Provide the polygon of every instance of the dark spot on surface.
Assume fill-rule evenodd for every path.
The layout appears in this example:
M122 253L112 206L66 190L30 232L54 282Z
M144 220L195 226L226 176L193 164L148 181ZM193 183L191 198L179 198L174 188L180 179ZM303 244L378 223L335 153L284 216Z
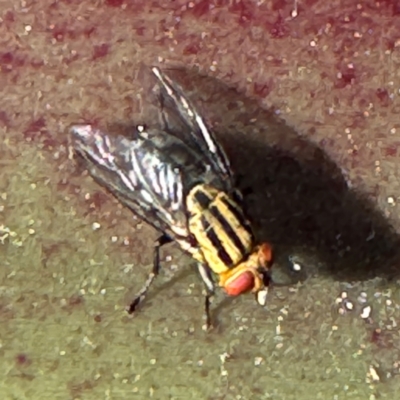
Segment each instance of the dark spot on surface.
M0 125L2 125L8 128L10 127L10 120L7 115L5 111L0 111Z
M102 319L101 315L97 315L94 317L94 321L98 323L99 323L103 320Z
M122 0L106 0L105 4L111 7L119 7L125 2Z
M47 150L55 147L59 144L55 138L51 135L47 128L47 125L44 117L39 117L38 119L31 121L27 128L23 132L24 139L28 142L33 142L39 140Z
M11 52L0 52L0 72L9 72L13 70L13 68L23 66L25 63L25 59L21 56L16 56L15 53Z
M191 11L195 17L200 17L207 13L209 11L210 7L210 1L208 0L201 0L201 1L195 4L191 9Z
M266 97L271 91L271 87L269 84L265 83L254 83L253 88L254 94L262 98Z
M193 42L189 44L184 48L183 53L185 55L190 55L197 54L201 49L200 44L198 43Z
M90 391L96 387L95 383L90 380L79 381L75 380L77 381L72 381L68 382L67 386L70 394L72 398L76 399L81 398L85 398L88 396L83 396L85 392L86 392Z
M238 2L233 2L232 6L229 7L229 11L239 16L239 21L238 21L240 25L246 25L250 22L254 20L254 15L255 11L254 6L249 4L248 2L242 1L236 1Z
M93 26L89 27L88 27L83 30L83 35L88 38L91 37L94 32L95 32L96 28Z
M64 40L66 33L66 28L63 26L55 26L51 29L52 33L52 37L58 42L62 42Z
M100 191L95 191L97 192L92 193L88 201L90 203L89 208L97 210L101 209L103 205L107 203L110 199L108 195L104 192Z
M84 301L82 297L80 296L71 296L68 301L68 305L73 307L78 306L84 303Z
M340 75L337 80L335 84L335 87L339 89L345 88L348 85L354 84L354 82L356 78L356 72L354 68L350 67L344 67L346 68L339 69L340 73Z
M15 17L13 12L11 11L7 11L4 16L3 19L5 22L9 22L10 23L15 21Z
M280 14L273 24L270 30L270 34L272 38L276 39L280 39L286 37L288 33L288 29L284 20Z
M94 47L92 59L95 60L101 58L102 58L108 55L110 49L110 45L104 43L100 45L95 45Z
M27 128L25 130L23 134L24 134L24 138L28 141L33 141L35 140L42 135L42 134L47 133L46 122L43 116L37 119L32 121L31 121Z
M141 27L136 27L134 28L137 35L139 36L143 36L145 32L145 28L146 30L145 26L139 26Z
M23 353L16 354L15 361L18 366L29 366L32 362L28 357L27 355Z
M393 145L389 146L384 149L384 155L387 156L396 156L397 154L397 150L400 144L398 145Z
M390 101L390 99L388 91L384 88L378 88L376 91L376 95L377 97L380 101L383 106L388 106Z

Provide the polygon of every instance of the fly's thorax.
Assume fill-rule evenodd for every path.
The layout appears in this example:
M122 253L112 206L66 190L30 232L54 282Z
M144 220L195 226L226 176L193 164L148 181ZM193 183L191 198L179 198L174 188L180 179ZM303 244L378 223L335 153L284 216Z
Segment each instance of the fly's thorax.
M218 275L222 274L238 265L250 254L253 249L254 243L252 231L248 220L244 214L243 209L226 193L218 190L210 185L200 184L191 189L186 199L188 214L189 230L196 240L205 262Z

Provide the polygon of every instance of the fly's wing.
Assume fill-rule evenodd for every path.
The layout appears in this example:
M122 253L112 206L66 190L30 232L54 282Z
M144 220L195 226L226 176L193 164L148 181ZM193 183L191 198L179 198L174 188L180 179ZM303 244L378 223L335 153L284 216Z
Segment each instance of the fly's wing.
M164 125L164 129L179 138L195 151L201 153L204 161L208 163L213 173L213 181L207 183L212 183L221 189L230 192L235 189L233 176L228 159L224 151L215 138L213 134L207 127L203 119L197 111L192 103L185 95L182 89L158 68L153 66L152 71L158 82L158 98L161 108L161 114Z
M154 136L140 128L136 133L136 137L131 139L121 136L111 136L89 125L76 125L71 128L74 149L82 156L90 173L95 180L110 191L127 207L145 221L172 238L185 240L188 236L186 207L185 202L186 188L185 179L202 172L196 170L198 163L189 164L193 157L189 149L182 142L178 141L171 135L158 131ZM181 170L186 166L186 171Z

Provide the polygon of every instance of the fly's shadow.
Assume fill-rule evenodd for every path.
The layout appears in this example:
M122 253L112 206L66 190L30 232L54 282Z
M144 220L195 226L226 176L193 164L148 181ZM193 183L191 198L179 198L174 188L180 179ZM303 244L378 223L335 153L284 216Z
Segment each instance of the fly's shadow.
M357 281L380 277L390 279L397 278L398 272L397 263L400 257L400 240L395 231L374 204L364 194L350 188L340 169L321 148L303 138L293 129L277 118L273 112L263 110L258 103L215 79L203 76L192 70L175 69L166 72L180 84L205 118L212 121L210 125L226 150L234 171L240 178L238 185L246 194L251 188L251 193L245 196L247 212L254 223L255 231L260 241L266 240L272 243L276 251L276 260L272 277L279 283L292 283L295 279L293 273L293 259L303 266L303 278L312 274L327 274L338 280ZM142 119L154 122L155 110ZM157 92L152 92L152 96L157 96Z

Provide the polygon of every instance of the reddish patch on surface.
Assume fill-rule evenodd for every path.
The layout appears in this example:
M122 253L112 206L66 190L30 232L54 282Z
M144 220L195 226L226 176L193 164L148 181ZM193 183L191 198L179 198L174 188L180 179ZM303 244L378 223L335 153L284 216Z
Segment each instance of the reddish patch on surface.
M266 98L271 91L271 85L270 85L266 83L254 83L253 88L253 93L262 98Z
M100 45L95 45L94 47L92 59L95 60L101 58L102 58L108 55L110 49L110 45L104 43Z
M397 149L399 148L400 144L399 142L399 145L392 145L387 147L383 149L384 156L388 156L392 157L397 155Z
M372 331L371 338L371 342L381 348L392 348L393 346L393 337L391 332L377 328Z
M339 68L340 73L340 77L338 79L335 84L335 87L339 89L345 88L348 85L353 85L356 78L356 72L354 68L352 67L347 67L345 68Z
M0 110L0 124L3 125L8 128L10 127L10 120L7 115L5 111Z
M62 42L66 39L74 40L83 35L88 38L95 32L96 28L93 26L86 27L83 29L75 29L67 28L66 23L58 25L53 25L49 28L53 38L58 42Z
M63 41L65 36L67 33L65 26L53 26L55 27L51 29L52 33L52 36L56 41L61 42Z
M62 62L67 65L71 64L72 63L78 59L79 59L79 54L77 53L71 53L68 57L64 57L62 58Z
M208 0L202 0L198 2L190 9L192 13L195 17L201 17L207 13L210 9L210 1Z
M3 72L9 72L13 70L13 68L23 66L25 63L25 59L21 57L16 57L14 53L12 52L4 52L0 53L0 71Z
M137 35L139 36L143 36L145 32L146 28L145 26L141 26L139 27L135 27L134 29Z
M400 2L397 0L395 0L393 3L392 8L392 12L394 17L395 16L400 15Z
M120 7L124 2L124 0L106 0L105 3L107 5L111 7Z
M89 27L87 27L82 31L84 32L82 32L85 37L90 38L92 35L96 30L97 29L93 26Z
M198 42L193 42L191 43L190 43L184 48L183 53L185 55L192 55L199 54L197 53L201 50L200 43Z
M286 7L287 9L288 3L286 0L274 0L272 3L272 10L275 11L280 11L285 10ZM310 6L309 3L308 6ZM292 7L292 4L291 5Z
M105 193L101 191L98 191L93 193L87 201L90 203L89 208L97 211L101 209L103 205L107 203L109 200L109 196L105 194Z
M15 21L15 17L13 12L12 11L8 11L4 14L3 18L4 22L9 23L11 23Z
M47 149L56 147L59 143L53 138L47 129L46 121L45 121L44 117L40 117L30 123L23 133L24 137L27 142L40 141L43 145Z
M44 67L44 61L41 59L31 59L30 64L33 68L37 69L42 67L43 65Z
M48 134L46 123L44 117L40 117L40 118L35 120L30 123L23 133L26 140L30 142L35 140L44 134Z
M17 354L15 358L15 362L17 365L18 366L27 366L31 365L32 361L30 360L26 354L22 353L18 354Z
M276 20L273 24L270 30L270 34L272 38L276 39L280 39L286 37L288 34L289 30L285 22L284 18L280 15L279 14Z
M239 0L239 1L235 2L229 7L229 11L239 16L239 24L242 25L247 25L247 24L255 19L255 7L247 2Z
M384 88L378 88L375 93L377 97L380 101L382 105L386 107L389 105L390 99L388 91Z

